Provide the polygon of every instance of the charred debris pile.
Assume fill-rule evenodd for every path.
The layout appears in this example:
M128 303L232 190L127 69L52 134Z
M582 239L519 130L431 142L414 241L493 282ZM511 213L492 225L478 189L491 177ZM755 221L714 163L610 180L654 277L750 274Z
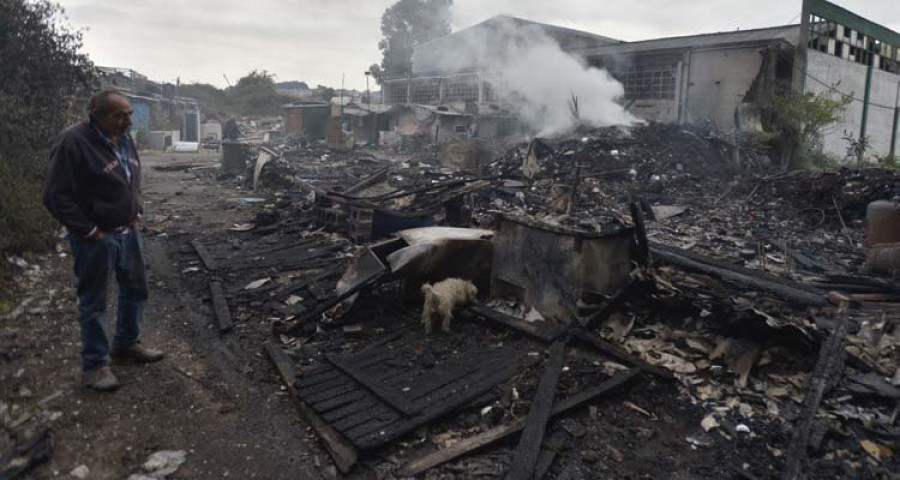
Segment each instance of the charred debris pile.
M206 290L220 331L248 331L261 323L272 330L264 349L335 464L326 469L364 478L799 478L892 478L900 468L896 440L900 434L900 327L900 286L888 268L874 271L865 259L872 242L862 234L868 204L900 193L900 177L885 169L779 172L765 147L703 127L652 125L584 131L562 139L538 139L507 147L464 141L412 155L285 144L253 152L249 169L219 179L256 192L246 202L260 201L254 222L198 238L184 247L183 268L195 288ZM450 278L470 280L479 293L475 303L455 305L449 332L426 334L422 322L422 286Z

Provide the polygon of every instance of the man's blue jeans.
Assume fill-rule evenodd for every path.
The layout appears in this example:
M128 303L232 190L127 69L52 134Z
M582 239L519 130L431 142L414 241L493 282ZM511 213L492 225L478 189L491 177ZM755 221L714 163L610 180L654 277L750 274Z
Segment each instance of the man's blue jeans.
M119 287L117 320L113 346L118 347L128 347L139 342L140 326L148 295L140 235L138 231L132 230L124 234L106 234L97 242L88 242L68 236L75 260L79 316L82 340L82 363L85 370L109 363L110 343L106 325L107 295L109 278L113 272Z

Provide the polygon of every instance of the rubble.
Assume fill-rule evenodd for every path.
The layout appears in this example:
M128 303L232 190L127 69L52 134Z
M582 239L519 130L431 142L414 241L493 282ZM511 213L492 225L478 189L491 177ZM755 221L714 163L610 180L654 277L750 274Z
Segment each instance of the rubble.
M12 404L0 401L0 478L11 479L21 478L38 465L50 459L54 446L53 423L62 416L61 412L48 410L48 405L63 395L63 391L57 391L41 399L35 401L30 390L22 386L18 392L19 402ZM23 368L15 374L18 378L26 373Z
M678 462L695 462L696 478L791 478L799 470L818 477L835 474L876 478L897 470L892 441L897 436L898 283L867 266L863 228L868 203L900 193L900 176L884 169L778 172L766 147L742 137L736 164L732 137L707 126L648 125L584 130L567 137L526 141L487 161L471 161L464 146L442 153L466 157L444 165L434 149L402 154L354 149L331 150L315 143L274 145L242 176L219 179L260 196L252 228L233 228L186 240L180 264L194 290L209 298L221 332L239 332L250 319L270 323L275 339L264 348L340 472L374 469L381 479L420 475L431 469L450 475L528 477L659 475ZM455 277L474 281L480 300L456 312L451 332L426 335L421 325L421 285ZM521 433L518 445L499 442ZM836 361L838 349L846 352L846 363Z
M128 477L128 480L159 480L164 479L173 474L178 470L181 464L185 462L187 456L187 452L183 450L162 450L152 453L146 462L141 467L143 471L142 473L133 474Z

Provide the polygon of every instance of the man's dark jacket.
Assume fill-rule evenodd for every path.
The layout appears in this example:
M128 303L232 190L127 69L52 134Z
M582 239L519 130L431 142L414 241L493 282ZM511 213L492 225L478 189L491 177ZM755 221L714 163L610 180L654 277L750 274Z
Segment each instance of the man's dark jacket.
M142 210L139 190L141 169L140 160L133 141L129 141L128 157L132 178L130 184L122 166L112 148L87 119L61 132L50 152L49 168L44 194L44 204L54 217L63 224L72 235L83 238L93 233L95 227L102 231L111 231L131 225Z

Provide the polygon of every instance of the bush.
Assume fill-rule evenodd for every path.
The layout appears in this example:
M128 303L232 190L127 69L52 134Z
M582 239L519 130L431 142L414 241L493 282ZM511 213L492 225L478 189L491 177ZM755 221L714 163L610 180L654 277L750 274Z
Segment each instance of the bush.
M0 123L0 252L0 286L4 278L9 278L9 264L5 259L9 255L43 251L53 246L56 224L42 206L42 193L49 147L55 135L78 117L87 95L94 84L94 70L90 60L81 53L81 34L67 29L62 8L45 0L1 0L0 5Z
M778 148L786 167L794 169L815 167L832 161L821 152L821 137L823 129L839 120L852 100L849 96L833 99L821 94L807 93L801 96L789 91L776 94L760 105L763 116L767 121L767 128L776 134L770 143Z
M0 233L0 250L4 255L32 251L42 251L53 247L55 242L56 223L44 208L42 202L43 176L44 168L35 171L8 161L0 152L0 184L5 185L0 191ZM38 164L43 158L31 158L31 164ZM2 262L7 263L5 257Z

